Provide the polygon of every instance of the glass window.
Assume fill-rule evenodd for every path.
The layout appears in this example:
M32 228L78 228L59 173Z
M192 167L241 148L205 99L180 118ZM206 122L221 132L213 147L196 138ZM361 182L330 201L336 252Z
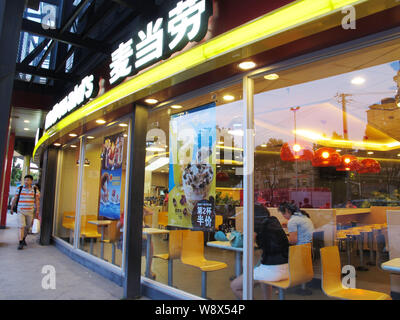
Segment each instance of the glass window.
M311 278L322 279L320 247L335 246L339 253L342 266L349 265L357 274L357 288L379 291L390 295L390 273L383 272L379 267L399 245L392 242L393 247L389 248L387 217L389 208L400 209L400 177L399 173L400 141L398 122L400 115L400 61L400 41L394 41L286 70L281 70L255 78L254 112L255 134L255 161L254 180L255 202L261 215L267 209L272 217L268 223L262 222L263 228L255 230L261 245L260 266L254 270L254 279L279 280L287 279L290 267L285 263L296 265L297 270L307 270ZM286 299L328 299L318 284L305 290L287 290ZM273 299L278 299L277 291L261 287L255 290L255 299L263 298L263 291ZM309 251L301 253L302 259L290 259L290 253L307 244L311 245ZM277 222L279 231L274 238L265 231ZM267 253L272 244L279 249L275 254ZM307 268L310 258L314 269ZM285 232L291 248L286 245ZM306 275L303 282L310 282Z
M242 204L242 176L235 173L241 171L242 163L242 112L243 108L242 87L240 83L182 101L176 101L173 105L152 110L149 115L147 137L145 183L145 208L144 223L145 227L152 227L157 230L144 229L142 248L142 269L143 275L190 293L215 299L235 299L230 289L230 279L240 272L241 249L217 245L215 235L217 230L223 230L228 233L233 228L235 211Z
M76 209L76 201L78 182L79 161L80 145L79 139L76 141L66 145L60 150L59 157L59 169L56 196L54 230L54 235L59 238L68 242L73 245L75 225Z
M82 190L80 202L80 241L79 248L111 263L118 266L122 265L123 236L124 224L126 178L129 119L114 124L103 130L90 134L85 137L83 172L82 179Z

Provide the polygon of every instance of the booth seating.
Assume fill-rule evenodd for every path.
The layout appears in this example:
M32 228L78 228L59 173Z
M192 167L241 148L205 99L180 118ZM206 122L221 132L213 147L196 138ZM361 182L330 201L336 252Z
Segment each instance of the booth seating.
M111 260L112 264L115 264L115 260L116 248L117 244L120 239L121 235L121 232L119 228L117 228L118 220L113 220L110 225L107 226L106 230L105 239L101 241L104 243L108 243L112 245L112 256Z
M329 247L321 248L322 283L322 290L327 296L344 300L391 300L390 296L384 293L362 289L344 288L341 279L341 265L339 251L337 246L331 246Z
M97 220L97 216L95 215L85 215L81 216L81 225L80 227L82 239L82 250L85 237L86 238L90 238L90 253L93 254L93 240L99 238L101 238L101 234L99 233L96 225L88 223L92 220Z
M168 285L171 286L173 285L173 261L174 259L178 259L181 257L182 247L182 241L183 233L186 232L190 232L186 230L171 230L169 233L169 246L168 253L162 254L158 254L154 255L155 258L159 258L163 260L167 260L168 262Z
M198 268L202 273L202 283L201 296L206 299L207 281L207 272L218 271L227 268L227 264L222 262L206 260L204 256L204 233L201 231L189 231L183 233L182 243L181 262L184 264Z
M308 244L289 246L289 279L280 281L259 281L262 283L270 285L279 289L279 299L283 301L285 297L284 290L293 287L300 285L304 285L312 280L314 276L312 261L311 250L311 245L309 242Z

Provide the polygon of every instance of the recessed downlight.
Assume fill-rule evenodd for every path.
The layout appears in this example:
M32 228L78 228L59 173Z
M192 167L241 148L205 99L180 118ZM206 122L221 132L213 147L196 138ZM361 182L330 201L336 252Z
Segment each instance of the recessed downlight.
M77 137L78 135L74 133L70 133L69 136L72 137Z
M87 139L95 139L95 137L93 136L87 136Z
M371 155L375 153L371 151L370 151L366 153L369 155Z
M184 108L180 105L172 105L171 108L174 109L179 109Z
M266 75L265 74L264 79L272 81L275 80L279 79L279 75L275 73L273 73L271 74Z
M77 148L77 145L70 145L71 148Z
M122 127L126 127L129 125L125 123L120 123L119 126Z
M158 103L158 100L153 98L149 98L144 101L148 104L154 104Z
M239 68L243 70L248 70L252 69L257 65L252 61L245 61L239 64Z
M61 146L61 143L54 143L53 145L57 147Z
M359 76L354 78L351 81L352 84L356 85L360 85L364 84L366 80L365 79L365 78Z
M31 129L27 128L24 128L24 131L29 131Z
M223 98L225 101L232 101L236 98L232 95L228 94L226 95L224 95Z
M24 123L30 123L30 121L28 120L24 120Z
M95 123L100 124L104 124L107 122L103 119L99 119L95 121L97 122Z

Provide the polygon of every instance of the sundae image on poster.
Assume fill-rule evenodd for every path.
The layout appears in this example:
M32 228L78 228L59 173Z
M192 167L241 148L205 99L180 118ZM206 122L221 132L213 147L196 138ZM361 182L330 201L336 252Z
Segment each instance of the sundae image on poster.
M106 137L105 137L101 156L102 162L100 185L99 215L109 219L119 219L120 217L121 180L122 174L122 166L123 152L124 138L122 134Z
M170 122L170 160L169 181L168 224L172 226L187 228L198 230L213 230L215 223L215 204L214 206L216 177L215 178L216 166L216 119L215 104L213 103L187 112L172 116Z

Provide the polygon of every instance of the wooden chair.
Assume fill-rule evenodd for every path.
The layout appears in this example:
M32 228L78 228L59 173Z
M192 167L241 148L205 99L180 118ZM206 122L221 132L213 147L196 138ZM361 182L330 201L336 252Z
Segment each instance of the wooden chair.
M289 246L289 279L280 281L259 281L262 283L270 285L279 289L279 299L284 301L284 290L296 286L305 284L313 279L314 274L313 269L311 253L311 245L309 242L308 244Z
M94 220L98 220L97 216L95 215L83 215L82 217L81 215L81 220L80 233L82 237L82 243L84 243L85 238L90 238L90 253L93 254L93 243L94 239L101 238L101 234L98 231L98 229L96 225L89 223L89 221ZM82 248L83 250L83 246L82 244Z
M159 212L158 217L158 223L159 227L163 227L165 229L167 227L168 223L168 212Z
M341 279L341 265L339 251L337 246L331 246L329 247L321 248L320 252L321 252L322 281L322 290L327 296L344 300L391 300L391 297L384 293L374 291L359 289L347 288L343 287Z
M173 261L174 259L178 259L181 257L182 247L182 239L184 231L185 230L170 230L169 235L169 248L168 253L162 254L158 254L154 255L155 258L159 258L163 260L167 260L168 262L168 285L171 286L173 285ZM187 231L186 229L185 232Z
M207 272L210 272L220 270L227 268L227 264L222 262L207 260L204 256L204 233L201 231L188 231L183 233L182 244L181 263L198 268L202 273L202 281L201 296L206 299L207 283Z

